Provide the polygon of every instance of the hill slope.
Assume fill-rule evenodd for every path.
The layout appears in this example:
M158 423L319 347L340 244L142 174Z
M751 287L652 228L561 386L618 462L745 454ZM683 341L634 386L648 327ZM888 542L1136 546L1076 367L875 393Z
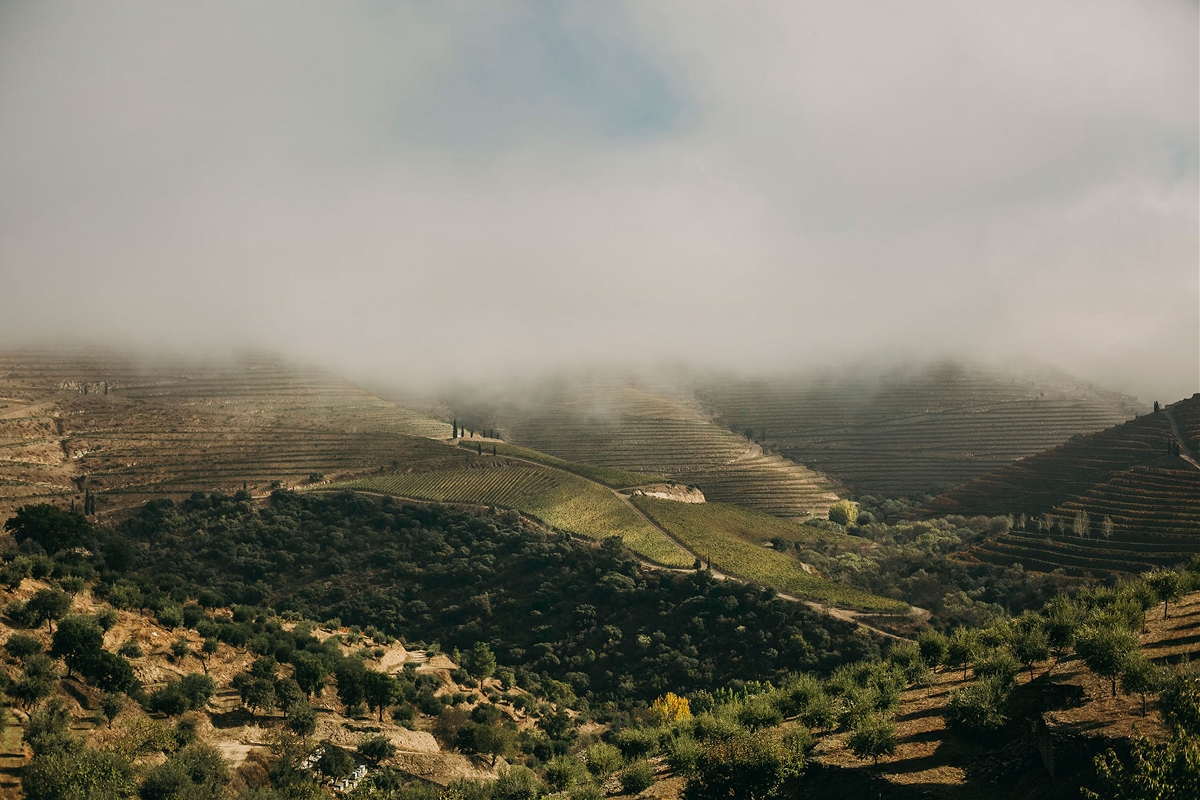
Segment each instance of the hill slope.
M0 511L45 497L73 495L87 489L107 492L101 502L112 501L114 495L240 488L244 484L265 488L275 481L287 484L308 480L309 476L372 469L442 450L422 437L449 435L451 426L381 399L331 375L267 358L247 358L230 363L200 362L141 363L109 354L20 353L0 356Z
M524 399L502 404L493 414L506 439L570 461L665 475L682 483L698 485L710 500L732 503L790 519L824 515L838 497L836 484L821 474L775 454L764 454L761 447L716 424L687 395L640 388L629 383L594 381L540 393L535 402Z
M1185 458L1191 445L1185 440L1179 456L1169 454L1168 443L1176 439L1175 429L1190 430L1200 407L1200 397L1193 397L1113 428L1072 441L1015 463L933 499L924 510L932 514L1025 514L1042 518L978 546L975 556L996 563L1023 563L1027 569L1064 569L1069 572L1140 571L1157 566L1170 566L1200 553L1195 534L1200 527L1200 467Z
M1133 399L1054 375L1018 376L945 364L914 373L896 373L876 381L846 375L769 380L725 380L706 384L697 392L705 407L730 428L763 437L780 454L833 476L860 494L906 495L959 484L1067 440L1074 435L1095 431L1126 421L1142 408Z

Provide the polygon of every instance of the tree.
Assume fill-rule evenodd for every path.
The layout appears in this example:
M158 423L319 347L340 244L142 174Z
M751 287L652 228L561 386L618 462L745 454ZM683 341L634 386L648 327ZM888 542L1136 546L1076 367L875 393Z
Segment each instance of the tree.
M274 681L266 678L256 677L250 672L243 672L235 676L232 682L233 688L237 690L244 706L250 709L253 714L259 711L270 711L274 709L276 702L274 688Z
M1044 607L1045 627L1049 646L1057 662L1074 646L1077 632L1083 620L1082 610L1072 599L1064 595L1057 595Z
M1111 540L1114 532L1114 524L1110 516L1105 515L1101 523L1101 528L1102 534L1106 540Z
M489 677L494 673L496 666L496 659L490 647L485 642L476 642L472 647L463 657L463 666L471 676L476 678L481 689L483 680Z
M1016 659L1028 669L1031 681L1034 675L1034 666L1036 662L1048 660L1050 653L1050 643L1043 619L1035 614L1026 612L1015 620L1009 646Z
M94 618L82 615L73 615L63 618L52 638L50 652L53 656L62 658L67 667L67 678L71 677L74 670L85 671L86 665L95 661L98 653L103 647L103 632Z
M315 765L317 770L327 777L335 779L349 775L355 769L355 759L351 752L330 742L323 744L324 752Z
M498 757L508 757L516 751L517 733L515 729L509 725L500 723L475 724L472 744L475 752L490 756L490 766L494 767Z
M293 658L294 678L299 686L309 697L321 695L327 682L328 672L324 662L317 656L307 653L299 653Z
M1116 696L1117 679L1131 654L1138 650L1138 641L1129 631L1109 626L1086 626L1080 632L1075 645L1076 651L1094 673L1111 681L1112 696Z
M369 708L377 711L379 720L383 722L383 710L394 703L400 696L400 688L398 683L392 675L367 669L362 676L362 685L363 695Z
M945 635L938 631L931 629L922 632L918 637L917 644L921 659L932 669L936 670L946 659L948 648L948 640Z
M10 657L23 661L31 655L43 652L43 647L39 639L32 635L23 633L13 633L5 643L4 648Z
M967 679L967 670L974 659L977 648L977 642L973 631L960 627L955 630L950 637L947 644L946 665L952 667L961 667L963 671L963 679Z
M377 765L383 761L395 755L396 748L388 737L381 735L377 735L368 738L358 745L356 751L360 756L372 764Z
M27 658L24 663L24 670L21 676L6 689L7 693L17 701L27 708L51 693L58 678L54 663L45 653L37 653Z
M1142 717L1146 716L1148 695L1157 693L1163 687L1165 680L1162 670L1140 652L1135 652L1129 656L1121 671L1120 678L1122 691L1126 694L1139 694L1142 700Z
M838 524L846 526L854 524L857 520L858 516L858 508L856 504L848 500L840 500L832 505L829 510L828 515L829 520Z
M1155 570L1143 576L1147 584L1164 606L1163 619L1168 618L1168 612L1169 602L1176 601L1182 596L1183 588L1182 578L1178 573L1167 570Z
M1200 739L1177 730L1166 744L1152 743L1141 737L1134 741L1129 762L1124 762L1112 748L1095 759L1099 792L1084 787L1082 795L1089 800L1189 800L1200 796Z
M19 544L30 539L41 546L48 554L53 555L57 552L86 544L91 535L92 528L85 516L76 512L63 510L49 504L22 506L5 524L5 528L10 531Z
M849 738L848 743L855 756L861 759L871 757L876 765L880 756L889 756L895 753L897 738L894 725L890 719L876 714L869 714L861 719Z
M70 610L72 603L72 596L62 590L51 588L38 590L29 601L26 607L26 611L34 627L45 621L52 630L53 622L63 618Z
M365 669L361 661L353 660L348 660L341 665L336 674L338 700L348 707L360 704L364 701L364 691L363 680Z
M292 704L286 713L286 723L289 729L301 736L306 738L315 733L317 725L317 718L315 710L306 702Z
M1090 533L1090 518L1086 510L1080 509L1075 515L1072 524L1072 529L1076 536L1082 538L1087 538Z
M190 709L202 709L208 702L216 691L216 684L207 674L189 673L181 678L179 682L180 693L187 699Z
M83 748L82 742L70 732L71 717L67 708L62 699L56 697L47 702L44 706L31 713L23 731L24 741L29 745L35 756L58 755L75 752Z
M217 653L219 649L219 641L215 638L205 638L202 643L201 648L197 656L201 662L205 675L208 671L208 664L209 658Z
M124 694L118 692L107 692L101 700L101 710L107 721L108 727L111 727L112 723L124 708L126 703Z

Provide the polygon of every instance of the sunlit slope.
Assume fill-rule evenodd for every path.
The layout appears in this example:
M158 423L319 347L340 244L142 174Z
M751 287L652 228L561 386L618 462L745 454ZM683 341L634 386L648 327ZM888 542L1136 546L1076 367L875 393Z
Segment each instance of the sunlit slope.
M1060 568L1073 573L1139 572L1158 566L1171 566L1200 555L1200 468L1182 458L1168 453L1168 442L1173 436L1169 413L1179 420L1194 419L1200 399L1194 398L1102 432L1078 438L1039 455L1022 460L934 499L926 509L929 513L998 514L1028 515L1026 526L981 543L972 551L976 557L995 563L1022 563L1026 569L1050 570Z
M511 508L530 515L555 528L595 540L618 535L631 550L657 563L678 567L691 566L693 558L639 515L633 508L610 490L583 478L557 469L510 464L499 460L493 465L475 464L465 468L375 476L334 484L330 488L360 489L440 502L473 503Z
M835 484L821 474L776 455L763 453L760 447L716 424L690 400L624 385L592 383L544 394L529 402L513 403L497 411L498 424L508 439L570 461L664 475L676 481L699 486L710 500L734 503L779 516L797 518L825 514L837 497Z
M768 532L775 536L806 544L822 541L831 546L853 547L849 543L836 540L852 538L816 531L779 519L761 526L755 523L766 522L740 508L723 504L688 504L637 495L633 502L656 522L697 553L716 570L775 588L802 598L836 605L876 611L905 611L908 607L903 603L832 582L809 570L798 559L763 546L761 536Z
M697 393L705 408L734 431L748 431L784 456L824 472L861 494L903 495L947 488L981 476L1017 459L1066 441L1073 435L1096 431L1128 420L1140 409L1133 399L1051 376L1024 378L945 365L915 373L897 373L872 382L850 375L772 380L727 380L706 382Z
M136 362L107 354L61 355L46 353L20 353L0 356L0 502L8 507L49 495L73 493L85 488L110 494L122 492L206 490L249 487L266 488L275 480L285 485L322 475L382 468L431 455L444 449L422 437L450 435L450 426L372 395L329 374L265 358L247 358L232 362Z

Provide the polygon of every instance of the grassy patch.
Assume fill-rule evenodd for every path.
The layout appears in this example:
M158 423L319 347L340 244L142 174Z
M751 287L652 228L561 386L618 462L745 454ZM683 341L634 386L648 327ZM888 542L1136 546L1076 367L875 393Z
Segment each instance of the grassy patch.
M843 606L875 611L902 611L908 608L904 603L838 584L805 571L798 560L755 543L757 538L746 539L745 526L754 520L735 507L716 504L688 504L642 496L633 498L635 504L651 518L720 570L807 599ZM805 527L779 520L781 524L800 530ZM824 536L837 535L811 531Z
M601 467L565 460L533 449L502 442L480 442L467 440L459 442L459 446L469 451L476 452L478 446L485 455L491 453L494 446L497 456L505 455L529 460L569 472L614 488L624 488L665 481L664 477L645 473L615 468Z
M368 477L322 487L368 490L441 502L477 503L512 508L531 515L556 528L594 540L619 535L629 549L652 561L672 566L690 566L692 559L609 490L580 477L557 470L530 466L513 466L447 470Z

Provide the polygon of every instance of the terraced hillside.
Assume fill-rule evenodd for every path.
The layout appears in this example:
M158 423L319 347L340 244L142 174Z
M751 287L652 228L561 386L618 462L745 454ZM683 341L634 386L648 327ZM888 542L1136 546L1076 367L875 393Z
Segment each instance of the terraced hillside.
M336 484L331 487L375 491L438 502L476 503L510 508L536 517L550 526L585 538L600 539L610 536L620 536L627 547L655 563L678 567L691 566L694 558L639 515L634 508L613 492L593 482L558 469L529 466L499 458L491 463L485 460L466 469L448 469L366 477Z
M933 514L1024 514L1037 518L1027 523L1025 530L1014 530L984 542L973 551L974 556L993 563L1022 563L1026 569L1050 570L1060 568L1071 573L1138 572L1158 566L1171 566L1200 554L1200 468L1179 456L1169 455L1167 444L1173 439L1171 418L1192 420L1200 403L1198 396L1111 429L1079 438L1039 455L1022 460L934 499L925 510Z
M507 439L570 461L663 475L679 482L699 486L710 500L733 503L782 517L799 518L826 514L830 505L838 499L836 484L821 474L775 454L764 454L761 447L716 424L687 397L671 396L617 383L592 383L546 393L533 404L510 403L494 413L498 424Z
M1126 421L1143 409L1134 399L1054 376L1017 377L945 364L916 373L897 373L875 381L842 375L772 380L727 380L707 382L697 393L703 405L726 426L764 439L771 450L828 474L860 494L905 495L950 487L991 472L1015 460L1042 451L1079 434L1093 432Z
M381 399L331 375L265 358L246 358L234 363L140 363L104 354L70 355L22 353L0 356L0 512L40 497L72 495L85 489L104 493L102 503L119 494L256 487L303 482L312 476L369 470L443 454L444 448L422 437L450 435L450 426Z

